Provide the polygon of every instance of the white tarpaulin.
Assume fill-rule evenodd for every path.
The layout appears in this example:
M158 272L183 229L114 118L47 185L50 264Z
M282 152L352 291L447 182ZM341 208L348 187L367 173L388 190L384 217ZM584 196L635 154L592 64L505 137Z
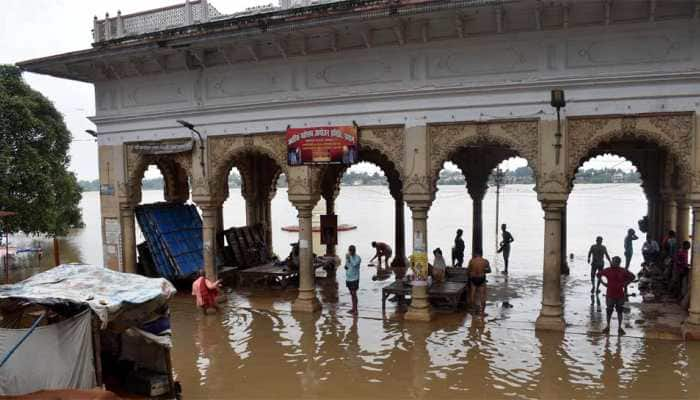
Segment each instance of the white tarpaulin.
M86 310L70 319L54 324L36 328L0 369L0 395L21 395L45 389L86 389L95 387L96 383L93 356L91 317L90 311ZM24 335L28 329L0 329L0 354L5 355Z
M106 268L90 265L67 264L58 266L47 271L33 276L19 283L0 286L0 302L12 299L23 299L30 303L48 305L66 302L88 305L102 322L103 328L123 311L136 305L140 305L154 301L164 305L176 291L170 282L161 278L149 278L134 274L116 272Z

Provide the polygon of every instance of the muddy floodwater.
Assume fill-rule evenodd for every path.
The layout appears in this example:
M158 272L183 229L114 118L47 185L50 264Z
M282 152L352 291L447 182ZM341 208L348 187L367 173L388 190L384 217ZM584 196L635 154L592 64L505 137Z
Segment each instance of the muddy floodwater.
M515 239L511 257L511 276L506 280L499 273L503 262L494 256L495 196L491 190L484 201L485 254L494 260L496 273L489 277L489 299L484 320L465 313L438 312L432 323L410 323L402 321L402 310L389 301L384 313L381 306L381 288L391 282L372 281L374 269L365 266L371 255L371 240L393 242L393 202L386 187L342 187L336 206L340 222L358 225L357 230L340 234L339 254L350 244L356 244L363 261L359 294L359 317L352 317L342 266L336 277L317 276L317 289L324 311L315 315L290 313L295 290L235 289L227 294L228 300L219 314L204 316L194 306L192 296L183 291L172 300L173 366L186 398L308 398L312 399L363 398L589 399L594 398L667 399L700 399L700 343L679 341L673 328L682 320L682 312L670 306L642 306L640 296L631 297L631 313L625 315L627 336L600 335L604 322L605 297L591 298L586 252L598 233L604 237L611 255L622 255L625 232L646 213L646 203L640 186L632 184L576 185L568 203L568 253L573 253L572 274L562 282L567 330L564 334L535 332L534 325L541 302L543 213L531 186L507 185L502 198L501 222L506 222ZM428 233L430 248L441 247L448 256L455 229L464 228L468 252L471 245L471 203L464 187L441 187L429 215ZM86 227L63 242L68 261L101 262L98 194L86 193L83 202ZM297 217L282 188L273 201L274 248L279 255L286 255L295 236L281 231L281 226L294 224ZM243 225L245 219L240 191L233 190L225 206L225 226ZM642 239L635 243L634 272L639 270ZM161 192L145 192L144 201L163 199ZM406 210L406 228L410 232L410 210ZM629 293L638 294L634 284ZM513 307L503 307L504 300Z

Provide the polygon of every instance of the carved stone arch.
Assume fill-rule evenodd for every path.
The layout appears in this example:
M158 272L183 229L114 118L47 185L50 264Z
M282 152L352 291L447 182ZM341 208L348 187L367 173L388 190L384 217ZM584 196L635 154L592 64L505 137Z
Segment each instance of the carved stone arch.
M277 177L281 173L287 173L285 134L255 134L248 135L213 136L208 138L208 170L210 174L208 181L207 189L210 194L224 198L227 196L227 179L231 168L236 164L247 157L264 157L271 160L279 171L274 171Z
M567 174L567 182L572 182L580 165L592 156L598 155L596 149L608 143L623 141L638 141L653 144L664 150L677 169L680 176L697 179L692 169L693 149L693 113L668 113L666 114L618 116L575 117L568 117L567 122L567 151L568 155Z
M443 124L431 124L428 128L430 148L430 175L431 191L436 191L437 182L439 178L439 173L445 162L453 159L464 147L483 145L495 145L502 146L514 152L519 156L526 159L529 167L533 169L535 179L538 179L539 145L539 120L535 119L517 120L455 123Z
M379 166L383 170L385 174L396 172L397 179L403 182L404 162L405 133L403 126L380 126L376 127L362 127L359 132L360 148L360 160L371 162ZM376 162L376 159L380 161L382 165ZM365 160L368 156L372 158Z
M189 181L192 176L192 156L191 152L187 152L172 154L144 154L136 150L137 143L125 145L125 164L126 174L124 186L120 189L121 195L127 203L135 205L141 202L141 188L142 182L145 172L150 165L156 165L161 172L165 185L164 189L166 192L175 190L179 187L181 192L189 194ZM185 197L184 193L181 197Z

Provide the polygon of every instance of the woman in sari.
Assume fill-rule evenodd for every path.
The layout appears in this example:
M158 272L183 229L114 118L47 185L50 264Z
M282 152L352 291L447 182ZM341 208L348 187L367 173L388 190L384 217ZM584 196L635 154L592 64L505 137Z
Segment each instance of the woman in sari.
M206 314L208 309L213 308L218 311L219 308L216 300L220 292L219 289L221 286L221 279L213 282L206 278L204 270L200 270L198 279L195 280L192 285L192 295L195 296L197 306L202 309L202 312Z

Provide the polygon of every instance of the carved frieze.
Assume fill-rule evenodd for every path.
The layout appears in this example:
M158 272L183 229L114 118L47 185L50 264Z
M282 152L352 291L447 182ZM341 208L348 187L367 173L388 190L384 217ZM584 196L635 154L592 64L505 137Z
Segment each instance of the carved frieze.
M643 34L636 33L625 35L611 35L604 38L594 39L575 37L567 41L566 65L570 68L590 67L612 65L629 65L676 61L689 59L692 47L688 31L660 32L651 30Z
M351 63L345 62L321 63L307 65L307 88L312 89L317 89L329 87L350 86L383 83L399 82L410 78L410 62L406 55L377 59L361 59L355 60Z
M293 80L290 68L256 68L252 69L238 69L234 71L228 71L224 73L213 73L207 76L205 80L206 96L210 99L216 99L231 98L281 92L291 90Z
M540 47L524 43L516 45L511 44L490 46L488 52L483 52L481 47L474 47L430 55L426 59L426 70L428 79L436 79L465 76L534 71L538 69L540 56L543 51Z
M168 104L188 103L194 98L194 86L183 79L182 81L171 81L160 83L146 83L139 85L135 84L125 89L122 97L123 101L123 107L158 106Z

